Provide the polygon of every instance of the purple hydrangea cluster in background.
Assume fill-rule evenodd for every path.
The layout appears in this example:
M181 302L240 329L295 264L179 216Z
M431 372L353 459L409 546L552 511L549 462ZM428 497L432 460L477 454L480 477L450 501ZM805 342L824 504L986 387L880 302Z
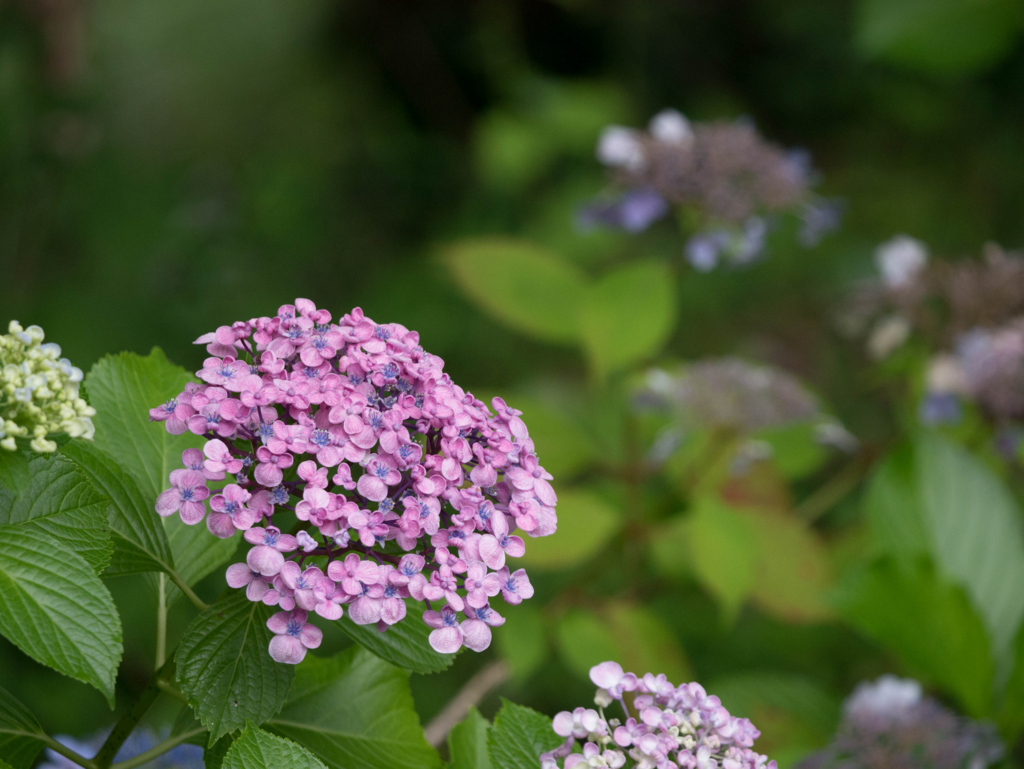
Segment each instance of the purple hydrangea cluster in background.
M961 769L984 769L1002 759L1003 747L994 726L960 717L934 700L924 697L919 682L886 675L873 682L861 683L844 705L843 720L831 745L801 762L797 769Z
M567 739L560 747L541 756L541 769L558 769L558 759L564 758L564 769L596 767L651 769L775 769L777 763L751 749L760 733L748 719L732 717L716 696L707 694L700 684L692 683L675 686L662 675L645 674L642 678L624 671L618 663L609 660L594 667L590 671L591 680L599 687L595 697L596 710L579 707L572 712L560 712L553 720L554 732ZM617 702L623 718L609 717L604 711ZM626 694L631 695L632 712L627 705ZM583 743L582 752L575 752L578 741Z
M696 230L685 246L686 259L699 271L709 271L723 263L740 266L754 261L763 255L774 215L785 212L796 213L803 222L797 239L806 247L814 247L826 233L838 227L842 207L810 192L814 177L806 152L787 152L764 140L748 120L690 123L680 112L668 108L652 118L646 132L621 126L608 126L600 138L596 152L598 160L611 170L617 194L596 201L580 209L578 223L584 230L602 225L639 233L677 209L688 226Z
M890 357L913 336L928 345L933 353L924 375L924 395L919 406L920 421L930 425L959 423L966 404L972 404L997 425L996 449L1009 457L1017 454L1021 422L1024 412L1024 257L989 243L983 251L983 259L930 260L926 245L911 237L900 234L878 247L874 255L879 277L861 285L848 306L841 321L851 335L866 334L868 354L879 361Z
M204 520L211 534L225 539L240 531L251 547L245 561L227 569L228 585L245 589L249 599L281 608L267 623L275 635L269 650L276 661L295 664L320 643L322 632L308 621L312 612L328 620L340 619L346 606L351 621L383 631L406 618L406 598L425 603L432 648L446 654L465 646L479 652L490 645L492 628L506 621L489 603L499 595L512 606L534 595L527 573L507 560L524 555L525 543L516 530L535 538L555 533L557 499L519 412L495 397L492 410L450 380L441 359L422 350L417 334L398 324L376 324L357 308L335 323L309 300L301 299L270 316L232 324L200 338L210 355L197 375L204 384L194 384L149 414L175 435L188 431L207 438L204 448L184 451L182 468L170 473L171 487L161 494L155 508L162 517L177 513L190 526Z

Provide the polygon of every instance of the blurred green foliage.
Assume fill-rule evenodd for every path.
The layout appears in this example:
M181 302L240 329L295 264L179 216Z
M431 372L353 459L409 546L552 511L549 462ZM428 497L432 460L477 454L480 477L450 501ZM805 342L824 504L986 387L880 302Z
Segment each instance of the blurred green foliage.
M870 273L873 245L905 230L944 254L972 252L989 239L1014 247L1024 242L1024 53L1019 0L466 1L143 3L99 0L85 6L21 0L0 5L0 316L40 325L83 370L107 353L161 346L173 362L195 370L205 354L190 341L224 323L269 312L300 295L338 314L358 304L372 317L413 327L460 384L480 395L500 394L522 411L560 498L558 536L527 543L536 599L512 610L489 655L460 655L447 672L412 678L417 708L427 721L492 654L506 658L514 675L500 692L547 715L590 702L587 667L612 656L629 668L697 679L765 732L763 749L790 761L826 742L843 698L860 679L889 670L917 676L968 714L995 717L1011 739L1024 727L1019 478L945 438L913 435L909 385L866 366L861 352L835 336L828 315L853 281ZM637 235L575 229L574 210L606 184L592 147L604 124L638 125L666 105L697 119L751 117L772 141L809 148L824 178L819 190L846 200L844 228L812 252L792 245L792 232L774 233L768 258L746 270L680 275L682 242L668 227ZM637 471L655 435L631 411L632 376L654 361L688 360L733 353L776 363L804 377L863 444L871 477L816 444L804 427L764 433L775 454L736 484L710 436L693 435L658 474ZM110 723L102 695L37 665L0 638L2 682L54 731L85 735ZM127 632L118 693L139 692L152 670L154 586L138 576L106 580ZM457 766L488 740L485 724L471 722L451 737ZM196 612L180 601L169 618L172 645ZM318 653L326 657L351 643L336 629ZM207 601L221 592L216 572L197 588ZM479 705L488 717L499 707L494 693ZM177 558L180 533L168 531Z

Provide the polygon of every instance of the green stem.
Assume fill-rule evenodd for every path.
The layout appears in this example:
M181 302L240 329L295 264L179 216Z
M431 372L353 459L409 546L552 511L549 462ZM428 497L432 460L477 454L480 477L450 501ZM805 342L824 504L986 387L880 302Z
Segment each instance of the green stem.
M118 751L161 693L160 681L169 681L173 679L175 672L175 662L172 654L161 668L157 670L150 682L129 711L119 720L96 756L93 760L95 769L109 769Z
M157 685L163 692L180 701L187 704L188 701L186 696L169 682L158 679L157 681Z
M167 615L166 592L166 576L162 571L158 576L158 596L156 650L155 655L155 669L159 670L164 665L166 658Z
M805 522L812 523L831 509L859 484L870 465L861 459L856 459L816 490L796 507L795 513Z
M206 728L196 728L170 737L149 750L133 758L112 765L110 769L134 769L168 752L179 745L200 734L206 732Z
M208 608L208 604L201 600L175 571L168 571L167 575L171 580L196 607L201 611L203 611Z
M99 769L94 759L88 759L82 756L58 742L48 735L31 734L27 736L42 740L49 749L61 755L82 767L85 769Z

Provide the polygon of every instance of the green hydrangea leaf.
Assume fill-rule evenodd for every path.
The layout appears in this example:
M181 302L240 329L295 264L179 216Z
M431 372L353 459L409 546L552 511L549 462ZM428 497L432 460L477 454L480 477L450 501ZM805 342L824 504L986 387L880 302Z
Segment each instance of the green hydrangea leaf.
M447 248L444 258L456 282L465 294L484 311L511 328L546 341L572 343L578 340L580 300L587 286L586 277L573 266L533 244L509 239L482 239L464 241Z
M249 601L243 591L233 591L201 613L188 627L176 653L177 675L183 692L201 722L210 732L210 746L228 733L243 728L247 720L261 724L281 709L294 675L294 666L276 663L269 655L268 647L273 635L265 624L274 611L262 603Z
M265 732L250 723L228 750L222 762L223 769L298 769L325 769L324 765L306 750L293 742Z
M450 667L456 655L452 654L441 654L433 650L428 640L431 629L421 619L422 607L409 601L409 609L406 620L390 627L385 633L379 632L374 625L365 626L357 625L346 614L335 624L354 641L380 658L396 666L412 672L424 674L440 672Z
M440 756L427 744L409 689L409 673L385 662L370 652L356 647L348 649L328 660L309 656L299 665L294 685L282 710L265 725L266 729L301 744L313 753L331 769L433 769L441 766Z
M450 763L448 769L493 769L488 750L488 734L490 725L474 706L470 710L465 719L453 728L448 738Z
M602 376L623 368L657 352L667 340L674 326L677 313L675 280L668 263L645 261L618 268L604 276L586 292L580 311L579 330L592 367Z
M0 632L29 656L65 675L96 687L113 707L115 675L122 655L122 631L119 617L109 592L86 561L75 553L58 549L50 536L40 531L20 526L6 526L2 528L3 545L0 549Z
M160 492L169 486L168 475L181 466L181 454L187 448L202 445L203 439L190 433L176 436L168 433L163 424L149 422L149 409L159 406L180 393L194 378L182 368L170 363L160 348L155 348L145 357L126 352L104 357L93 366L85 381L90 403L98 411L93 420L96 427L95 443L98 447L116 459L120 465L134 480L151 510Z
M20 702L0 686L0 753L13 769L28 769L33 766L38 755L44 746L43 739L45 733L33 714Z
M113 543L113 555L106 576L117 576L154 571L173 571L173 559L167 537L153 506L147 504L135 481L119 467L117 460L97 447L82 441L75 441L64 447L62 453L74 462L95 488L108 498L107 515Z
M940 574L963 587L990 635L993 660L1001 672L1008 674L1013 664L1013 642L1024 618L1024 527L1020 508L1006 484L989 468L964 448L934 433L924 433L919 437L914 450L919 496L927 527L930 552Z
M503 700L503 704L495 719L488 736L488 751L492 765L501 769L538 769L540 755L559 746L564 740L555 733L550 719L532 709Z
M110 561L112 549L107 522L108 499L97 491L71 461L59 455L35 457L29 464L29 475L24 488L15 494L0 490L0 532L7 526L20 526L33 528L50 536L63 547L79 554L99 574Z

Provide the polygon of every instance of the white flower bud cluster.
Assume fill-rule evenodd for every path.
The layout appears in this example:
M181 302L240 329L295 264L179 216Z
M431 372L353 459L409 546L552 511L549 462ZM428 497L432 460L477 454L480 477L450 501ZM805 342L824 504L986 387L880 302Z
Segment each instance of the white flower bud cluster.
M61 356L61 348L56 343L44 343L44 329L34 325L24 329L17 321L10 321L7 335L0 335L0 449L16 451L16 438L31 438L30 446L34 451L43 453L56 451L57 444L46 436L57 432L92 440L94 428L91 418L96 412L79 395L79 386L84 373Z

